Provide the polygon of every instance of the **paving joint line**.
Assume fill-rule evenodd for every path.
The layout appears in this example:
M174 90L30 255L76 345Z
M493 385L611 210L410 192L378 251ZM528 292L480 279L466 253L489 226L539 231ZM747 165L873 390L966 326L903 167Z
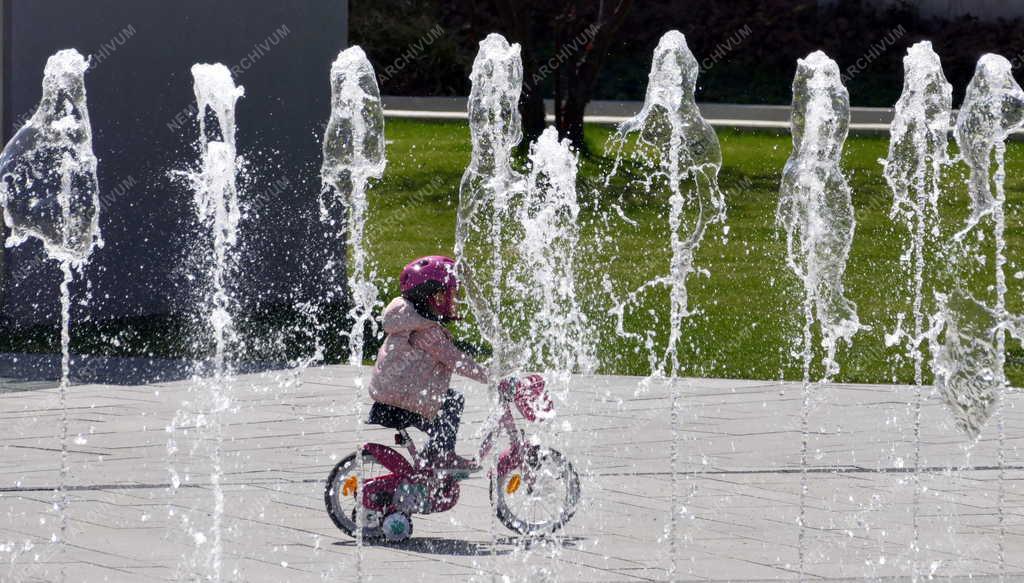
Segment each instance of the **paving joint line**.
M877 469L860 467L838 467L834 468L789 468L754 470L717 470L680 473L693 476L710 475L787 475L806 473L813 474L900 474L915 473L914 468L881 468ZM161 483L157 484L102 484L65 486L66 491L125 490L134 490L172 488L172 484ZM995 471L1000 469L998 465L955 467L932 466L918 469L923 474L938 474ZM322 478L295 480L284 480L265 482L224 482L221 486L262 486L268 484L306 484L324 482ZM623 472L591 473L592 477L671 476L671 472L663 471L653 472ZM51 492L57 490L57 486L26 486L24 487L0 487L0 494L8 493ZM210 487L209 483L180 484L177 488L201 488ZM1024 464L1013 466L1003 466L1003 470L1024 471Z

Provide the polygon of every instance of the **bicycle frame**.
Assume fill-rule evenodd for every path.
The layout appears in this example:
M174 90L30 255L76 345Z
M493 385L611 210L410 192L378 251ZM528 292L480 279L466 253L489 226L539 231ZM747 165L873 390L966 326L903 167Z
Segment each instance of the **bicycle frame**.
M522 431L518 429L512 414L509 400L502 397L502 409L496 414L492 414L491 418L485 422L490 424L491 428L482 438L478 458L482 462L493 450L495 439L503 432L509 436L510 446L498 456L497 475L502 475L521 464L526 452Z
M395 493L406 484L408 489L420 488L416 493L428 503L416 506L416 513L425 514L449 510L457 503L459 495L458 482L452 472L422 466L422 461L411 437L406 429L398 429L396 437L396 445L405 445L412 462L393 448L379 443L365 443L361 450L369 453L391 473L387 475L366 480L363 485L363 505L367 508L381 512L390 512L399 501L395 500ZM484 426L489 428L482 437L478 459L482 461L492 452L497 438L502 432L509 436L510 446L499 454L496 468L498 477L520 466L531 446L525 443L522 432L518 429L511 410L510 399L503 395L501 399L501 408L490 416ZM489 477L494 475L492 468Z

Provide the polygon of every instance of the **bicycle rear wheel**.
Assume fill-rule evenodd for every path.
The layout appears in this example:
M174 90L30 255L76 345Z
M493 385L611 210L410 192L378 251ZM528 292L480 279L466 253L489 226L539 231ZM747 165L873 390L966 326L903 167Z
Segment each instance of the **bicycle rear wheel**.
M363 469L361 478L357 473L358 467L356 453L350 455L340 461L334 468L327 479L324 495L327 512L336 526L348 535L355 537L357 526L357 512L362 512L363 538L368 539L383 538L383 517L381 513L367 508L361 503L362 495L362 484L371 479L391 473L371 453L363 451L362 456Z

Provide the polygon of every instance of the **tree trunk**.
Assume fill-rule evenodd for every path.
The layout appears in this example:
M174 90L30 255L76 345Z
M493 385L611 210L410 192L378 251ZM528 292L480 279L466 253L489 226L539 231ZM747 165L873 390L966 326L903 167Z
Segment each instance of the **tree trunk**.
M543 98L542 78L537 69L537 62L530 27L537 12L530 8L529 3L515 0L502 0L498 4L502 19L510 25L509 40L520 44L523 67L523 78L522 91L518 107L522 119L523 139L520 146L524 150L539 137L545 126L545 110Z
M592 4L583 0L570 0L565 10L556 23L556 59L565 59L557 69L555 80L555 122L561 138L568 139L579 152L585 149L583 120L585 109L591 98L598 74L612 42L632 4L632 0L618 0L612 10L606 14L602 1L595 16L592 21L584 16L587 6Z
M519 104L519 110L522 118L523 138L522 144L525 148L539 137L546 125L546 114L542 89L539 84L535 85L530 81L534 76L536 60L524 53L524 78L523 89Z
M599 71L613 39L624 21L633 0L535 0L498 0L498 9L502 21L508 24L510 40L521 44L524 71L523 86L519 104L524 136L522 146L526 147L541 134L546 125L543 88L546 77L554 76L555 124L561 138L567 138L581 152L584 147L583 115L592 95ZM535 47L535 30L554 30L554 53L541 56ZM606 10L606 2L614 7Z
M583 92L580 86L578 76L565 76L569 78L561 83L563 92L556 92L556 103L555 124L561 139L569 139L573 146L579 151L584 151L585 146L584 135L584 113L590 98L590 91Z

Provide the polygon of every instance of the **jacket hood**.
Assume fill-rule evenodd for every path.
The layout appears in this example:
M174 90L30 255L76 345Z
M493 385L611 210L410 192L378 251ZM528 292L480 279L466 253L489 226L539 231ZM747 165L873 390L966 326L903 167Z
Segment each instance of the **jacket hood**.
M383 329L386 334L406 334L414 331L426 329L439 324L420 315L410 301L402 297L398 297L389 304L384 311L382 318Z

